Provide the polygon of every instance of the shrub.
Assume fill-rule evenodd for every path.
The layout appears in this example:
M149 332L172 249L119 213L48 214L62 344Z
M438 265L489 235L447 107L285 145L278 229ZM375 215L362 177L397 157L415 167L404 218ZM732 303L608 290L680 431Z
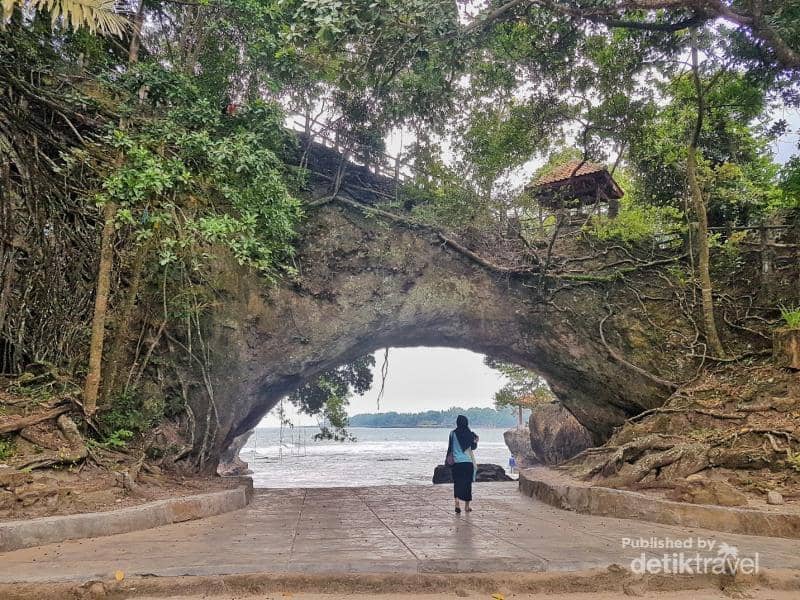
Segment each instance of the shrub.
M119 395L114 398L111 409L99 414L97 418L100 430L104 437L103 443L107 443L116 436L115 445L118 440L124 442L133 438L136 434L147 430L160 421L164 413L164 402L155 398L143 399L134 392L127 392Z
M780 308L781 316L785 322L787 327L793 329L800 329L800 306L794 307L787 307L781 304Z
M15 445L12 439L0 436L0 461L5 460L13 456L15 452Z
M620 204L620 209L616 218L612 219L605 215L594 216L584 228L585 232L601 240L608 241L616 241L626 244L634 244L647 240L659 241L659 238L673 238L675 233L680 233L684 228L679 212L675 208L644 205L623 198Z

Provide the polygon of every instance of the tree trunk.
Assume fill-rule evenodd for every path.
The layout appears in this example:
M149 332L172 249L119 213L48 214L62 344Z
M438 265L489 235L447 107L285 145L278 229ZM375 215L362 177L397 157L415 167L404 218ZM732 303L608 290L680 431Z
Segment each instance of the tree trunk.
M141 34L144 18L144 8L145 0L139 0L138 8L133 21L132 35L129 47L129 63L132 64L138 62L139 51L141 44Z
M140 245L135 255L131 278L131 282L120 313L120 317L108 355L109 359L103 389L103 402L106 406L115 390L127 339L129 334L137 298L141 285L145 262L151 246L151 241L147 240Z
M725 353L720 340L716 326L710 270L710 257L708 237L708 220L705 202L697 176L697 145L702 128L705 109L704 92L701 85L698 61L698 54L696 42L696 31L692 31L692 68L697 98L697 117L691 140L687 149L687 177L694 209L697 219L697 241L698 269L700 278L702 307L706 338L713 352L719 357L724 357Z
M88 369L84 389L84 412L87 417L91 417L96 411L102 364L103 348L111 275L113 264L113 248L114 224L117 208L116 203L110 201L105 204L103 212L104 223L101 239L100 260L97 279L97 285L93 318Z

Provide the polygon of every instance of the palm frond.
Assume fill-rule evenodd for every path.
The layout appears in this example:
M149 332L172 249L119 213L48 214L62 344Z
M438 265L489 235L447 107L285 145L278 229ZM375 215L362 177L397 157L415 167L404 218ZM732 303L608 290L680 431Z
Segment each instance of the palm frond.
M123 31L128 27L129 23L125 17L115 11L115 0L2 0L3 23L7 22L16 7L25 8L31 8L38 11L45 11L49 13L54 25L60 20L67 26L77 29L84 27L93 33L122 36Z

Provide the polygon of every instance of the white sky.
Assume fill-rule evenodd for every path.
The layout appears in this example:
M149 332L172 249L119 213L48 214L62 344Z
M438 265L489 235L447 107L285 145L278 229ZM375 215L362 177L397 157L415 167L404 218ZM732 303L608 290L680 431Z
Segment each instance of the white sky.
M775 115L776 120L780 118L786 119L789 125L789 131L772 145L774 150L776 162L783 164L793 155L798 154L798 143L800 143L800 135L797 134L800 130L800 110L796 109L784 109Z
M388 374L383 398L380 404L380 412L417 412L427 410L443 410L456 405L465 408L493 406L493 395L503 384L504 380L500 374L484 365L482 356L469 351L446 348L419 347L390 349ZM380 387L380 370L383 360L383 350L376 353L376 363L373 389L362 396L353 397L350 404L349 414L378 412L376 401ZM287 412L294 425L316 425L316 419L303 415L298 415L290 404L286 403ZM262 421L261 426L276 426L280 423L272 412Z

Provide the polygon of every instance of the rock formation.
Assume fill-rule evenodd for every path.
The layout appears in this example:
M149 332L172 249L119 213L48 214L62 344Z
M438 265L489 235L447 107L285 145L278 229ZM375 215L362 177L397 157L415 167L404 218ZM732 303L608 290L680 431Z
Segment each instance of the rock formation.
M529 421L530 443L534 453L545 465L556 465L576 455L580 452L593 445L590 432L561 404L555 403L533 407Z
M476 477L476 482L514 481L506 473L502 466L488 463L478 463L478 469ZM452 468L446 465L438 465L435 469L433 476L433 484L445 484L453 482L452 475Z
M251 429L235 438L222 454L217 470L217 474L224 476L235 476L248 475L254 472L248 468L248 463L240 458L239 454L255 430Z
M635 283L640 293L656 292L648 266L626 268L625 285L616 285L616 275L603 274L593 283L586 279L595 275L553 274L544 294L542 278L534 271L504 269L482 259L476 252L432 229L370 207L371 199L345 181L335 202L322 202L308 210L294 260L299 274L272 286L257 273L240 266L222 251L214 251L216 268L211 276L216 300L204 319L210 366L205 373L195 373L196 364L187 364L184 379L191 387L188 394L195 425L193 451L213 463L236 437L253 428L281 398L327 370L384 347L441 346L467 349L537 371L548 381L554 394L589 431L594 442L600 444L629 417L661 405L675 387L669 382L690 366L678 335L666 340L657 327L690 336L694 329L669 305L647 314L613 309L636 301L630 286ZM582 270L605 274L603 264L617 257L578 245L556 249L560 256L579 255ZM314 164L316 150L310 153L311 171L323 171L327 167ZM315 179L312 187L321 195L327 188Z
M516 428L510 429L504 432L504 441L510 452L515 459L518 467L526 467L541 463L532 448L529 428L525 427L523 428Z

